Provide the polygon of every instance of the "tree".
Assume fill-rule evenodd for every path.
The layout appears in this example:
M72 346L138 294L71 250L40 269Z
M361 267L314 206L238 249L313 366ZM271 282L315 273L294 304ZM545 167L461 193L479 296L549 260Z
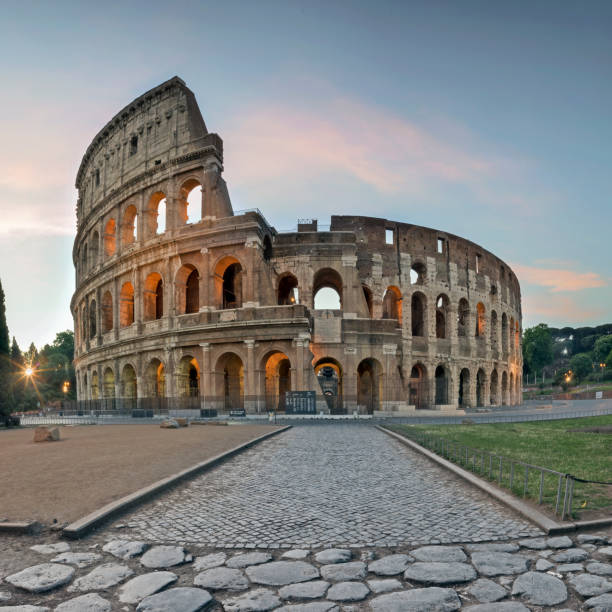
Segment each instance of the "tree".
M541 371L543 367L551 364L553 360L553 343L551 331L546 324L540 323L539 325L525 330L523 340L523 357L527 372L536 372Z
M578 382L588 375L592 370L592 363L591 356L586 353L580 353L573 356L570 360L570 367L573 373L575 378Z
M12 386L12 371L10 360L9 333L6 319L5 296L0 280L0 415L6 415L10 413L13 407L11 390Z
M612 350L612 334L608 335L602 336L597 339L594 346L594 360L599 363L607 363L606 360L608 356Z

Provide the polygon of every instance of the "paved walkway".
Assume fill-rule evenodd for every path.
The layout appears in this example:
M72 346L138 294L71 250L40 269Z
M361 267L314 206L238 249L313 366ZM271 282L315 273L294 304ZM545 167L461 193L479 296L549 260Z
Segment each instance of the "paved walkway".
M274 548L296 546L314 548L335 545L371 547L500 540L541 534L539 530L485 495L373 427L354 425L319 426L299 426L258 446L127 516L110 527L109 534L158 542L195 543L218 548Z

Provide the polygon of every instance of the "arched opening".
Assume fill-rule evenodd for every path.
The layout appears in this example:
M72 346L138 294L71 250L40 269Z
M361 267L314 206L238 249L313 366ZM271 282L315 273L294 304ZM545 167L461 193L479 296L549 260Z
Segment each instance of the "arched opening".
M470 405L469 393L470 383L470 373L469 369L465 368L461 370L459 378L459 382L458 403L459 407L465 407Z
M244 409L244 370L243 363L239 356L234 353L226 353L218 359L215 371L217 382L217 393L223 401L223 406L225 411Z
M499 405L498 388L499 384L498 377L498 373L496 369L494 369L491 374L490 387L490 404L494 406Z
M93 400L97 400L100 398L99 383L98 375L97 371L93 371L91 378L91 397Z
M425 320L426 304L426 298L424 294L416 291L411 298L411 311L412 331L412 335L419 337L425 336L426 328Z
M383 298L382 319L394 319L401 322L402 316L402 299L400 290L394 286L387 287L387 289Z
M496 311L492 309L491 313L490 334L490 339L491 347L493 351L498 351L498 340L497 336L498 332L497 328L498 324L498 319Z
M316 363L314 369L315 373L328 408L331 414L344 414L343 399L343 377L341 365L334 358L323 358Z
M410 376L409 387L409 404L415 406L416 409L424 409L428 407L428 390L427 371L424 365L419 362L412 367Z
M485 405L486 400L485 373L482 369L477 370L476 387L476 403L477 407L481 407Z
M115 376L113 371L109 366L104 370L103 379L103 394L104 398L115 398Z
M146 321L160 319L163 315L163 282L160 273L152 273L147 276L144 285L144 294L143 298L144 306L144 318Z
M315 274L313 282L313 304L315 310L327 309L336 310L342 309L343 289L342 279L339 273L335 270L331 268L323 268Z
M160 191L154 193L149 200L147 211L147 221L148 235L151 236L159 235L164 233L166 229L166 218L167 200L165 194Z
M83 307L81 318L81 324L83 340L87 340L89 336L88 337L89 325L89 311L86 303Z
M447 338L447 326L449 303L449 298L444 294L440 294L436 300L436 338L443 339Z
M111 218L107 222L105 227L104 238L104 252L106 257L109 257L115 254L116 250L116 224L115 220Z
M194 313L199 311L199 276L197 270L193 269L187 278L185 289L185 313Z
M84 275L87 273L88 267L88 251L87 244L84 244L81 250L81 274Z
M512 317L511 316L510 320L508 344L510 350L513 350L514 345L513 340L513 335L515 324L514 318Z
M265 373L265 390L266 410L271 411L279 411L284 412L286 409L286 392L291 390L291 366L288 358L283 352L274 352L263 359L262 368Z
M90 338L94 338L97 333L97 305L95 299L90 303L89 312L89 334Z
M133 243L137 240L137 208L133 205L129 205L125 210L123 215L122 224L121 237L122 245L129 245Z
M368 314L369 318L373 318L373 295L371 290L366 285L362 285L362 288L366 304Z
M458 337L467 337L467 332L469 324L469 303L466 298L461 298L458 304L457 321L457 331Z
M365 408L366 413L370 414L381 409L380 404L382 393L382 366L376 359L368 358L363 360L359 363L357 371L358 379L358 406Z
M478 302L477 307L476 318L475 337L484 337L485 333L485 307L482 302Z
M506 372L504 371L502 375L502 405L508 405L508 377Z
M520 342L520 334L519 323L518 321L519 320L515 321L514 342L515 351L518 353Z
M122 287L120 294L120 327L126 327L134 323L134 291L133 286L130 282L125 282Z
M201 221L202 217L202 186L196 179L190 179L183 184L179 192L179 198L180 206L179 213L184 219L184 223L191 224Z
M180 397L196 397L200 395L200 372L199 365L196 359L189 355L183 357L179 362L177 370L177 392Z
M415 262L412 266L410 272L410 281L412 285L421 285L425 284L426 276L426 266L421 262Z
M447 369L442 365L438 365L435 371L435 405L445 405L449 404L448 397L448 382Z
M137 399L137 384L136 373L132 365L126 364L123 369L121 378L122 390L122 397L128 399Z
M165 397L165 371L164 364L159 359L155 358L149 362L145 372L145 384L147 397Z
M226 268L223 274L223 309L241 308L242 304L242 266L238 263L233 263Z
M507 356L508 348L508 319L506 313L502 313L502 353Z
M293 274L286 274L281 277L278 284L278 305L292 305L298 303L298 280Z
M103 333L110 332L113 328L113 305L112 296L110 291L106 291L102 297L102 329Z
M515 390L514 379L514 375L511 371L509 378L509 401L508 403L513 406L516 402L515 401Z
M92 236L91 244L90 249L90 257L91 267L94 268L98 265L99 261L99 235L97 231L95 231Z

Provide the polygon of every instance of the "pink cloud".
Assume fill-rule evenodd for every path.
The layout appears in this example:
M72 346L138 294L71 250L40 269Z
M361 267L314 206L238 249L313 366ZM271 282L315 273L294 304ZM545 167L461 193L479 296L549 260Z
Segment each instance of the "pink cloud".
M568 268L539 267L516 264L511 264L521 283L522 282L549 288L551 292L555 293L560 292L574 292L594 288L607 286L607 281L595 272L577 272Z
M574 299L564 296L536 295L528 294L523 297L523 312L524 318L534 322L538 322L543 321L561 324L578 323L584 324L585 321L594 320L607 313L604 309L593 307L585 307L577 303Z
M474 154L448 143L416 124L375 107L366 105L351 99L336 97L319 103L316 108L299 108L278 104L249 109L242 113L225 134L228 165L234 182L247 184L266 183L272 180L308 180L326 173L343 173L384 193L408 192L413 193L425 193L432 181L465 184L476 183L497 173L497 163L486 156Z

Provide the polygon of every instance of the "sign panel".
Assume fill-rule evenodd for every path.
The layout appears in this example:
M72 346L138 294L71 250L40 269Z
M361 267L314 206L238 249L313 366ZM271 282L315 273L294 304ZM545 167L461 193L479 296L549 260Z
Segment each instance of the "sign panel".
M313 391L287 391L285 394L285 410L286 414L316 414L316 393Z

